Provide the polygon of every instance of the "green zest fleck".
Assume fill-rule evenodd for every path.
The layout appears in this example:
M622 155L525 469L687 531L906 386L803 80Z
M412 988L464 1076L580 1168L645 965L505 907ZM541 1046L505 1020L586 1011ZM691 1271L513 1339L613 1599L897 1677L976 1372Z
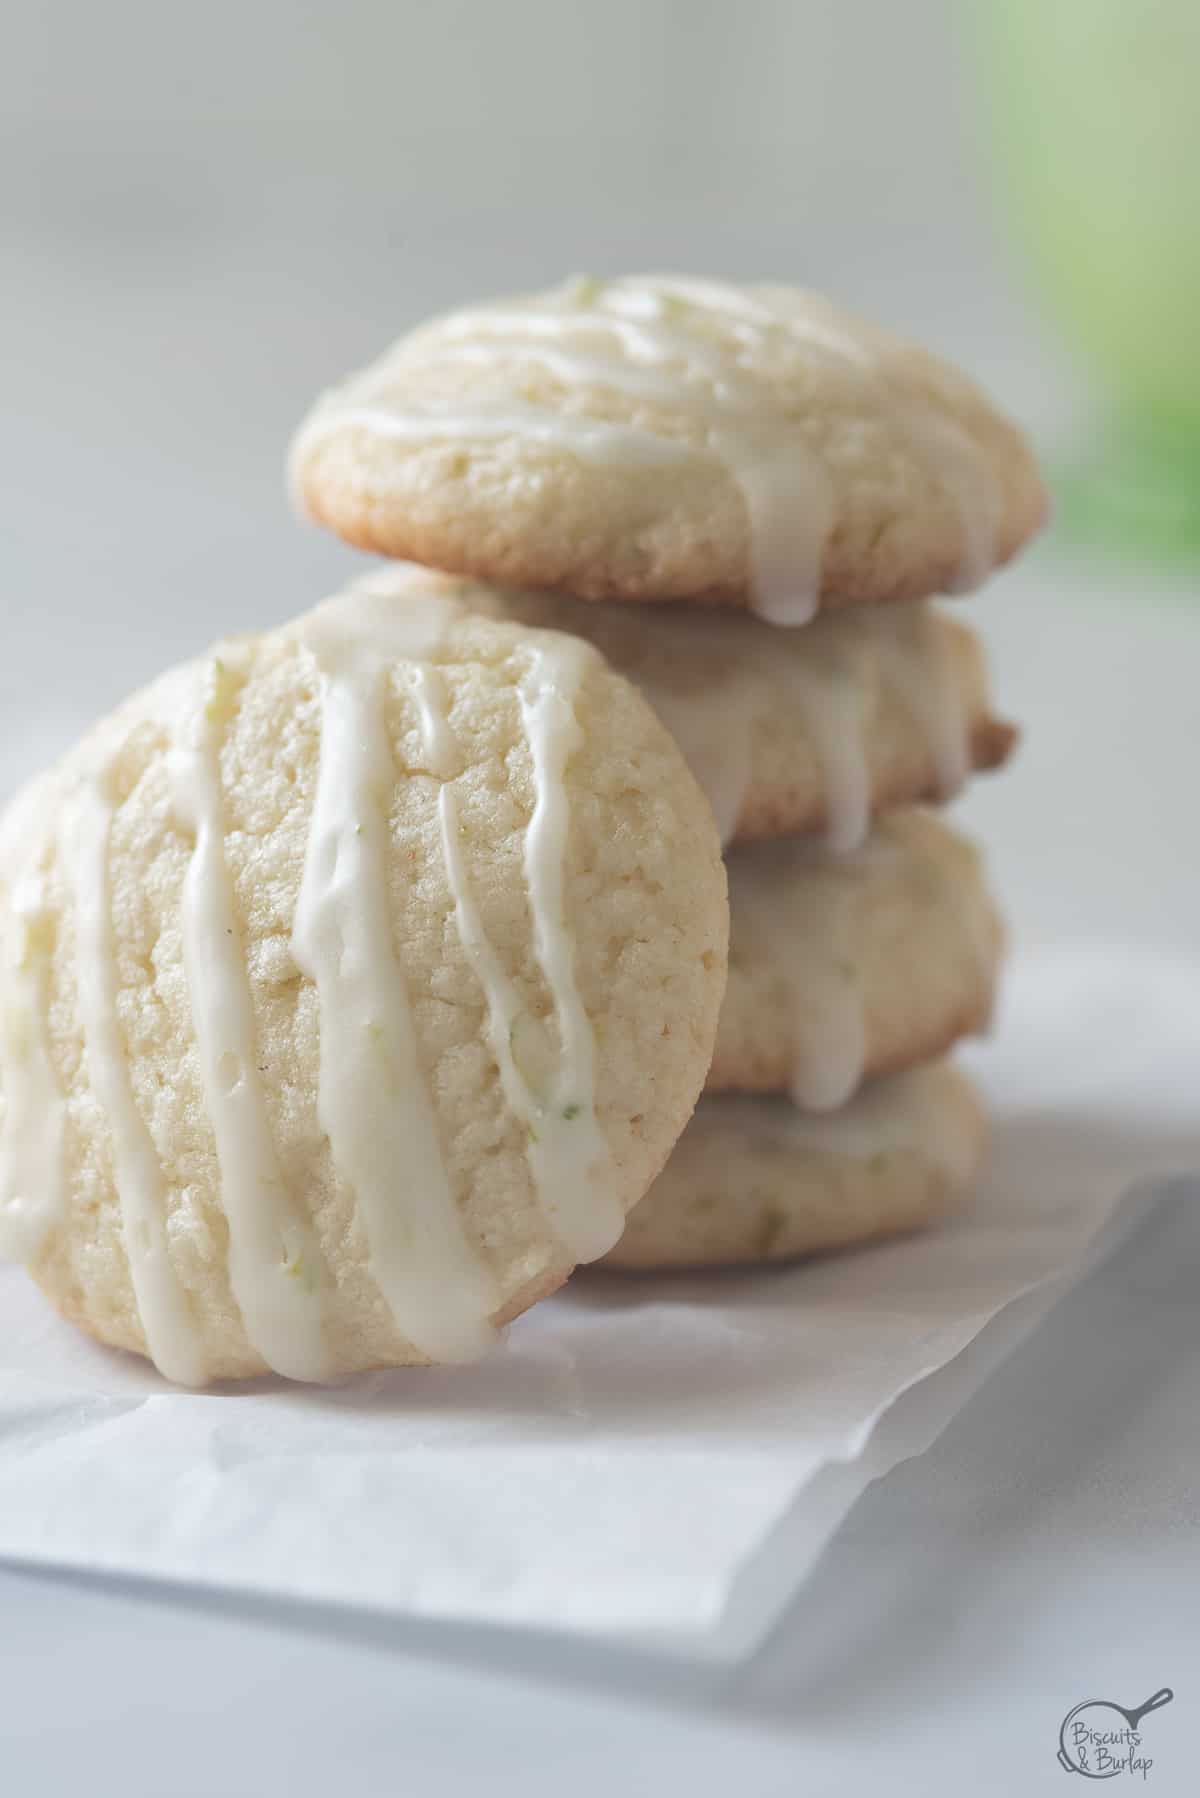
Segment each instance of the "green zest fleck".
M309 1294L315 1293L317 1286L316 1268L307 1262L299 1251L283 1263L283 1271L288 1278L298 1281L304 1291Z
M573 1121L580 1115L581 1107L577 1102L572 1102L565 1106L562 1112L562 1116L565 1121Z
M592 306L601 295L605 284L600 278L593 276L581 275L573 278L569 286L569 298L575 304L581 307Z
M204 709L205 717L209 722L218 723L232 715L236 683L224 661L219 657L214 657L211 667L211 689Z

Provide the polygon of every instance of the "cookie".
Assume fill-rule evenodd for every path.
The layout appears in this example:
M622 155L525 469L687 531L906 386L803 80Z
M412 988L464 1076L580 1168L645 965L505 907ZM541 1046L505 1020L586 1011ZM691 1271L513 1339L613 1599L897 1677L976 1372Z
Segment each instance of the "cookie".
M378 576L277 632L234 640L138 694L15 804L0 829L0 1247L23 1260L61 1312L102 1341L149 1355L169 1377L189 1384L268 1371L316 1380L375 1365L465 1360L485 1349L495 1328L610 1247L688 1118L710 1058L726 958L725 879L711 813L672 740L640 695L578 639L479 617L435 592L402 606Z
M966 839L927 813L914 809L884 816L860 851L842 858L800 840L758 843L731 851L727 858L731 914L729 976L706 1090L788 1092L803 1109L825 1111L841 1106L864 1080L940 1054L959 1038L987 1026L1004 935L975 849Z
M799 1113L784 1097L704 1096L662 1174L628 1219L625 1232L601 1265L644 1272L767 1263L863 1244L926 1226L955 1207L979 1171L987 1130L981 1104L966 1078L947 1063L930 1063L870 1084L840 1111L818 1118Z
M292 489L304 509L354 544L451 571L593 599L706 602L754 610L775 625L804 624L819 606L914 598L975 587L1038 530L1048 505L1034 460L1022 435L968 378L913 344L846 314L818 295L778 285L739 286L675 277L575 279L549 292L448 314L401 338L380 360L321 398L292 443Z
M972 770L999 766L1010 753L1017 733L991 711L982 645L970 627L925 602L859 608L818 618L803 632L784 634L748 616L689 608L670 610L596 603L585 607L557 595L504 588L415 569L398 577L397 591L423 595L431 584L489 615L577 633L598 647L616 668L636 682L672 732L713 807L723 842L819 832L841 851L861 843L873 815L896 805L954 796Z

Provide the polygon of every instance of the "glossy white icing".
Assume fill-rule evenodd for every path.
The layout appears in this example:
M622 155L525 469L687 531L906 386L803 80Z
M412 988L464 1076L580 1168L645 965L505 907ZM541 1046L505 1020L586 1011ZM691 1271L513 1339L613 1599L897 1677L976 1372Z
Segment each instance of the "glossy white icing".
M311 1382L330 1377L333 1367L323 1333L322 1290L329 1276L310 1219L286 1181L277 1155L263 1083L244 945L225 856L225 827L219 754L231 689L245 677L251 658L248 646L232 642L199 669L176 722L168 763L176 815L195 840L183 885L181 917L185 967L205 1113L213 1129L221 1177L221 1202L229 1230L229 1279L249 1343L272 1370Z
M944 625L930 606L916 604L856 608L845 615L820 617L802 637L781 646L774 632L697 611L681 626L678 618L654 618L625 640L641 651L628 670L674 737L714 810L723 845L730 843L752 785L755 737L769 728L769 707L785 707L794 715L797 732L811 743L821 768L827 817L826 842L839 853L849 853L864 840L870 827L871 773L867 750L871 716L889 690L915 720L933 760L938 797L949 798L961 788L969 770L970 747L968 707L951 663ZM677 650L671 636L682 628L687 634L686 648ZM614 658L621 665L619 640Z
M295 490L309 453L331 432L350 427L405 441L527 439L591 460L635 465L693 458L699 449L720 461L743 494L750 528L753 607L769 622L790 627L808 622L817 608L833 511L833 486L823 456L811 444L801 418L777 404L769 375L772 340L794 351L797 340L818 356L837 359L858 383L872 382L872 405L885 404L959 517L963 548L955 589L975 587L995 563L1000 494L985 457L960 425L911 387L888 378L880 366L882 334L840 319L821 298L776 286L741 288L719 282L657 277L613 280L577 279L543 295L451 314L404 341L399 364L388 358L323 399L293 445L290 467ZM451 394L413 406L388 400L388 380L457 366L512 371L534 366L565 391L567 402L524 404L517 371L494 396L485 386L465 404ZM618 424L592 415L591 396L606 390L623 394L662 415L664 426Z
M442 1361L478 1353L500 1301L476 1248L466 1238L449 1182L403 979L391 942L386 853L387 818L378 797L391 791L395 776L383 712L388 670L401 663L418 707L424 763L437 778L444 869L461 943L486 998L489 1034L509 1105L526 1126L528 1160L541 1210L574 1259L592 1259L610 1247L622 1225L610 1154L595 1117L594 1039L574 979L574 947L564 913L562 883L569 813L564 770L578 739L574 694L591 651L567 638L542 638L520 697L532 769L534 805L525 840L524 863L536 955L552 999L559 1045L544 1091L534 1091L513 1048L523 1006L486 934L463 852L455 777L461 763L441 676L430 661L454 606L438 598L416 607L398 604L383 582L364 583L344 601L315 615L304 637L321 670L323 718L321 773L295 928L296 961L315 980L322 998L321 1112L335 1161L358 1195L372 1245L372 1269L401 1328L422 1351ZM396 1169L406 1170L404 1204L396 1204Z
M870 914L886 912L891 884L929 915L925 929L941 928L950 955L973 964L976 986L986 988L993 977L999 948L994 912L983 881L920 834L905 831L900 820L884 820L852 854L838 856L818 844L796 839L759 843L728 859L730 902L734 921L731 955L750 943L786 993L792 1017L791 1098L800 1110L824 1113L840 1108L859 1087L866 1071L867 1020L861 935L864 897Z
M46 1020L49 1003L50 959L57 925L42 870L47 832L39 827L35 805L22 821L11 813L4 831L4 859L23 850L27 859L10 890L0 892L0 982L4 992L0 1010L0 1256L23 1261L33 1259L65 1212L65 1100L51 1055Z
M448 1173L403 973L394 947L389 882L389 806L397 775L385 715L387 681L395 663L417 661L435 651L450 611L442 605L402 607L361 588L342 603L313 613L302 635L320 670L322 723L319 777L294 925L293 952L298 966L316 985L320 1012L319 1116L336 1170L352 1189L369 1246L371 1273L402 1333L430 1359L456 1361L480 1354L492 1335L489 1319L498 1303L492 1280L465 1231Z
M168 1378L185 1385L203 1384L206 1374L204 1351L187 1296L178 1279L170 1256L168 1191L159 1156L135 1095L118 1002L121 981L112 921L109 857L115 807L111 762L100 761L70 800L61 846L74 906L77 1003L90 1086L110 1136L114 1183L120 1203L123 1235L136 1304L151 1359Z

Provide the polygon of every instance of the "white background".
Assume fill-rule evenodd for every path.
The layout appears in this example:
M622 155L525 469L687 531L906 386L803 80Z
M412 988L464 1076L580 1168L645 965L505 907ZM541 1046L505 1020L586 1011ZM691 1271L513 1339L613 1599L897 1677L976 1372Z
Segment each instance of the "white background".
M941 345L995 387L1050 447L1069 446L1079 409L1075 372L1036 322L990 210L987 146L962 10L924 0L796 4L544 3L167 5L49 0L5 8L0 66L0 178L6 361L0 463L0 782L34 768L126 689L217 634L293 615L336 585L352 556L289 519L281 476L283 442L314 391L432 306L590 270L671 268L801 279ZM700 1679L522 1645L225 1606L0 1571L0 1790L22 1793L432 1792L648 1789L653 1779L699 1792L1060 1792L1055 1733L1064 1710L1089 1695L1133 1705L1168 1683L1177 1701L1147 1723L1151 1792L1192 1792L1200 1775L1200 1654L1189 1601L1196 1591L1200 1218L1182 1199L1048 1322L925 1458L893 1474L860 1505L784 1625L745 1670ZM1003 701L1029 728L1021 764L968 799L1026 939L1086 936L1195 945L1199 884L1194 839L1200 580L1101 562L1050 544L980 603Z

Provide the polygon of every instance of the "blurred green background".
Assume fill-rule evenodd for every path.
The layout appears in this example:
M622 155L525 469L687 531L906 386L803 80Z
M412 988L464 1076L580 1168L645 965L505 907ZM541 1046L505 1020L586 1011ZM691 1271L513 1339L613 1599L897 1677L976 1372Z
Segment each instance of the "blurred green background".
M1032 293L1045 307L1090 378L1095 398L1090 442L1065 464L1059 483L1067 526L1089 536L1163 553L1200 551L1200 28L1197 0L978 0L976 55L994 140L997 185L1014 237L1028 257Z

